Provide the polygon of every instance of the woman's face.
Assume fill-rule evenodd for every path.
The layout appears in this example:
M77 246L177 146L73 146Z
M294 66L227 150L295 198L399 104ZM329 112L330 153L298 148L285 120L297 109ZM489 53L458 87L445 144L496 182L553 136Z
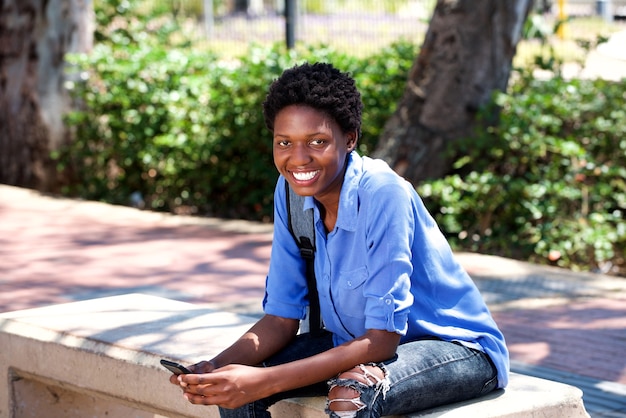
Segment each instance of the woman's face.
M323 204L327 202L338 201L343 179L347 155L353 150L356 144L356 132L344 133L334 119L323 112L305 105L292 105L282 109L276 116L274 123L273 150L274 163L278 170L287 180L290 186L297 194L305 196L313 196Z

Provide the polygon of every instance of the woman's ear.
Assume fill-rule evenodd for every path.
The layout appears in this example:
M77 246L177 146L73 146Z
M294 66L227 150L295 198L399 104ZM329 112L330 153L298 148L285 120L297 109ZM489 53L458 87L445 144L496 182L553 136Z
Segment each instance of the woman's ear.
M346 137L347 143L347 148L348 152L349 152L353 151L356 147L357 143L358 135L356 131L352 131L352 132L347 133Z

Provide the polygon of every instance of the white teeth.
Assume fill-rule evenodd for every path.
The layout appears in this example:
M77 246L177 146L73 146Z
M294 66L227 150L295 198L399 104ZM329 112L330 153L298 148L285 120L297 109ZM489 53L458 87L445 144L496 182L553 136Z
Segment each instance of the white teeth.
M314 171L310 172L294 172L292 173L295 179L299 181L305 181L310 180L320 171Z

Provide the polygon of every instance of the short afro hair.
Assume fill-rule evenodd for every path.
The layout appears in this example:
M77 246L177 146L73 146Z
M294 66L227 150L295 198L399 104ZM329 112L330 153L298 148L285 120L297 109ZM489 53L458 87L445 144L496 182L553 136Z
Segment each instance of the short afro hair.
M354 80L348 73L344 73L327 63L305 63L285 70L282 75L271 84L266 98L263 104L264 121L268 129L273 132L275 117L283 108L292 105L306 105L325 113L336 121L344 133L356 131L358 137L361 132L361 117L363 105L361 101L361 97Z

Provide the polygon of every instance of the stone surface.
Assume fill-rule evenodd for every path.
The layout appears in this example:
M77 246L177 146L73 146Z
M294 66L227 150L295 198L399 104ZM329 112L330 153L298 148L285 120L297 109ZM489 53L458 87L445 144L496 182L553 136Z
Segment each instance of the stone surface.
M169 373L158 364L161 357L190 363L211 357L229 345L252 325L254 318L154 296L139 294L123 295L0 314L0 416L12 418L40 417L44 413L47 418L90 416L103 417L218 417L216 407L200 407L189 404L182 397L179 390L168 382ZM410 417L465 417L470 416L493 417L587 417L582 401L582 393L578 388L514 373L509 388L489 395L479 400L452 405L418 414ZM325 417L323 398L287 400L273 407L274 417Z

